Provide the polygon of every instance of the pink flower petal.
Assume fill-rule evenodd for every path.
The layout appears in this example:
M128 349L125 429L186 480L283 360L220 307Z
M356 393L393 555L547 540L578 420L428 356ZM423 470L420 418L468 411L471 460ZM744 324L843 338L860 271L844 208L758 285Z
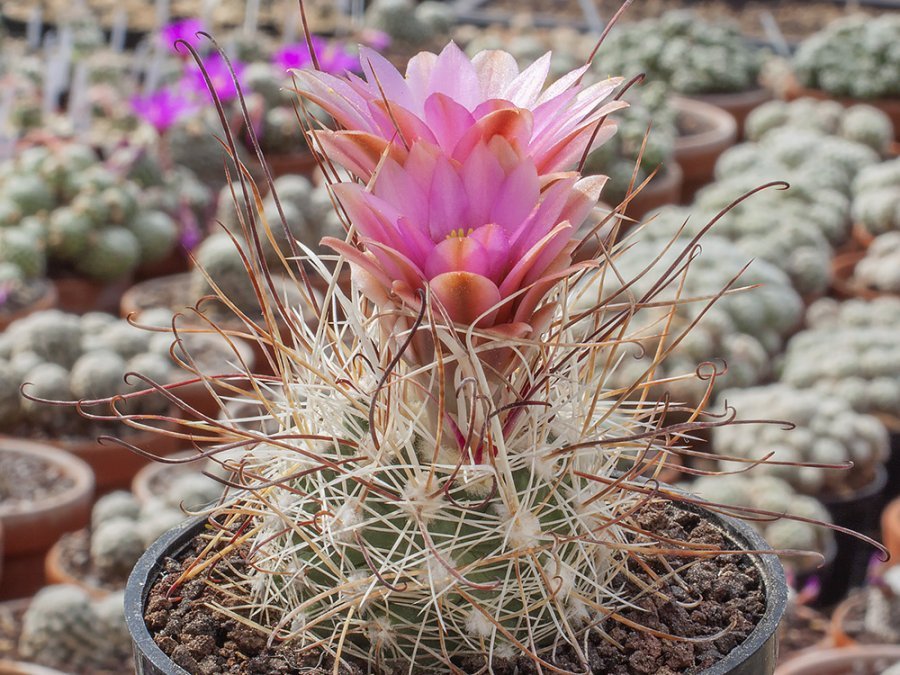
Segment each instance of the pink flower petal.
M510 256L510 242L501 227L495 224L488 224L475 230L468 238L479 242L482 247L487 265L486 275L496 283L506 274L511 265Z
M462 106L446 95L441 93L436 93L428 97L425 103L425 121L436 137L439 145L446 153L450 154L460 139L475 123L475 118Z
M378 98L382 97L382 92L387 99L409 110L415 110L416 105L414 98L404 77L389 61L375 51L362 45L359 49L360 61L366 80Z
M550 69L551 55L549 51L523 71L513 80L508 84L502 93L501 97L511 101L518 106L529 108L533 107L544 87Z
M452 321L469 326L478 321L477 326L491 325L497 309L492 310L501 300L500 294L495 284L487 278L468 272L449 272L431 279L429 285L434 296L444 308Z
M474 225L490 222L490 216L496 196L506 177L505 173L496 158L488 149L484 142L480 142L471 152L465 162L462 173L463 180L468 198L469 209L466 216L468 222Z
M522 162L509 174L495 197L490 221L498 224L504 229L508 236L515 232L521 224L536 207L540 196L540 184L537 172L532 164L528 162Z
M444 93L468 110L473 110L481 101L479 80L475 68L470 60L465 54L452 40L442 50L433 68L429 82L429 95L435 93Z
M428 229L434 242L439 242L462 227L466 227L464 216L468 209L468 200L463 182L450 160L440 154L436 159L435 167L429 192L429 210Z
M489 262L487 258L487 253L481 243L473 238L452 236L437 244L426 260L424 271L427 278L433 278L447 272L460 271L471 272L485 277L489 270Z
M422 51L418 53L409 60L406 71L405 78L416 106L410 111L419 116L424 116L424 101L430 93L429 86L432 74L438 59L437 54Z
M495 99L500 98L508 83L515 79L519 73L519 68L515 58L510 53L500 50L485 50L475 55L472 60L478 77L482 97L486 99Z

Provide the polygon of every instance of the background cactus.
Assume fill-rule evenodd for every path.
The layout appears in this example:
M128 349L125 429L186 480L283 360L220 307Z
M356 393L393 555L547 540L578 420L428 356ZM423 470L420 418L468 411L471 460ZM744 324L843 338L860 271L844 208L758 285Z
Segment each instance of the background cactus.
M847 17L834 22L824 29L803 41L795 53L793 61L795 73L803 86L823 90L833 95L865 99L900 97L900 16L887 14L874 21L864 16Z
M131 642L124 626L124 601L122 593L114 593L101 600L92 600L83 589L72 585L47 586L36 594L25 614L18 647L21 654L36 663L77 672L105 671L116 672L130 659Z
M760 52L749 45L737 27L725 22L710 23L690 11L670 11L659 18L649 19L634 23L618 25L598 51L597 62L604 72L619 73L627 77L646 72L648 82L663 82L679 93L700 94L744 91L756 88L762 61Z
M686 487L691 492L711 502L734 507L746 507L810 519L823 523L831 522L828 512L818 500L812 497L796 493L790 484L775 476L757 475L752 473L743 475L702 476ZM770 520L762 518L752 521L752 525L775 550L815 551L824 555L833 544L833 534L827 527L793 520L788 517ZM811 571L819 562L806 557L785 557L785 565L797 572Z
M895 294L900 293L900 230L882 234L875 238L854 270L853 278L855 282L865 287L876 291Z
M702 362L727 363L727 370L717 381L720 388L753 386L770 372L772 356L780 350L785 337L802 320L803 304L784 273L762 260L756 260L736 283L737 287L760 283L759 288L721 298L673 351L670 357L656 372L656 378L692 374ZM672 341L705 309L706 301L686 301L690 298L710 298L723 289L747 262L747 257L723 239L707 235L704 239L703 252L695 259L686 275L682 296L685 300L675 312L668 342ZM650 364L668 307L656 311L646 310L642 312L641 324L646 326L639 343L623 349L626 356L618 367L616 377L622 383L640 375ZM623 278L632 280L652 260L662 253L658 264L664 267L672 263L681 250L678 244L663 253L668 240L640 236L629 249L618 258L616 265ZM698 401L706 383L692 378L666 384L677 400ZM575 308L586 309L597 303L597 291L589 284L576 292L572 301ZM637 281L630 291L639 296L648 291L655 280L646 277ZM674 299L675 288L670 287L663 296L668 300ZM654 222L646 226L645 231L655 226ZM616 290L612 285L605 292Z
M816 131L866 145L882 155L887 152L893 139L894 130L890 118L883 112L872 106L861 104L846 107L835 101L802 97L789 102L774 100L764 103L749 113L745 125L745 135L748 140L759 142L773 129L788 128Z
M870 235L876 236L891 231L900 230L900 159L895 159L862 169L853 184L853 217Z
M805 494L834 498L843 494L850 494L874 480L878 468L887 460L889 453L888 434L883 424L874 417L857 413L843 400L825 397L816 390L800 390L784 384L774 384L768 386L726 391L721 394L719 405L725 402L737 410L739 419L762 419L773 418L794 424L796 428L789 430L779 424L753 425L731 425L713 429L712 448L716 454L758 461L774 451L773 460L803 464L831 464L852 463L850 470L832 470L798 466L760 465L753 470L753 474L772 474L788 482L796 490ZM742 465L723 461L722 465L725 470L738 470Z

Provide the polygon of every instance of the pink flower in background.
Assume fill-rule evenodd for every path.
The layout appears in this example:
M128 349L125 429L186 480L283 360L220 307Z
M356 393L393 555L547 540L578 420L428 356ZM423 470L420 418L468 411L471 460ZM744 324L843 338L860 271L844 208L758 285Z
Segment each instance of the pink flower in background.
M163 26L160 32L160 38L167 49L184 57L188 56L187 50L175 43L182 40L197 50L200 45L203 37L197 34L206 29L201 19L191 18L175 21Z
M345 47L342 43L335 41L329 41L314 35L311 39L321 70L327 73L342 75L348 72L359 71L359 60L357 55ZM285 70L292 70L314 68L308 45L305 41L284 46L273 55L273 62Z
M243 62L231 59L231 65L234 70L233 76L224 57L216 51L204 60L204 68L214 90L220 101L226 102L238 97L238 85L244 90L243 77L246 66ZM213 100L201 68L193 64L186 75L186 83L194 92L203 96L208 100Z
M166 88L140 96L136 96L131 99L131 106L136 115L156 128L158 132L163 133L182 119L197 112L199 108L198 104L185 91L171 88Z
M366 79L351 75L342 77L307 69L296 70L299 91L331 114L342 130L317 132L330 156L360 177L368 181L387 145L395 156L420 139L432 144L457 161L464 161L474 146L495 136L503 136L519 155L530 157L540 175L573 167L584 152L598 123L608 114L628 105L621 101L606 101L622 81L613 77L582 89L580 82L588 65L571 72L545 87L550 65L549 52L521 73L513 55L502 51L484 51L470 59L452 42L439 55L423 52L410 59L405 77L375 51L361 47L360 62ZM616 130L613 122L605 121L591 144L592 148L604 143Z
M392 39L388 33L374 28L366 28L360 33L359 38L363 44L377 51L381 52L388 48L392 43Z
M463 162L448 157L435 146L420 142L414 144L402 162L387 157L369 188L352 182L334 185L335 192L356 228L363 251L341 240L327 237L323 242L347 257L354 269L354 277L364 293L378 306L388 306L398 297L413 308L418 306L417 290L428 287L453 322L485 328L505 327L511 333L525 335L534 329L538 305L572 263L573 235L595 204L606 177L581 178L574 172L541 177L534 161L519 158L507 140L495 137L489 144L481 141L474 145Z

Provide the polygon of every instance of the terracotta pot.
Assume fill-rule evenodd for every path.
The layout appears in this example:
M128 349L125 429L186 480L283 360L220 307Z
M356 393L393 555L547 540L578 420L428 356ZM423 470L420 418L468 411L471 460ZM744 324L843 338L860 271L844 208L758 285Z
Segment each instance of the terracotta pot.
M189 269L189 256L181 246L176 246L165 258L150 264L140 266L135 272L134 277L136 281L140 281L177 274L185 272Z
M311 152L307 151L284 155L280 155L272 153L267 154L266 159L273 177L277 178L284 175L303 175L309 178L318 168L318 164L314 155Z
M834 100L847 107L859 104L866 104L877 108L883 112L890 118L894 128L894 139L900 141L900 98L860 99L834 96L822 90L805 88L798 83L795 78L791 78L785 94L788 101L803 97L809 97L822 100Z
M58 301L58 297L55 284L47 282L45 285L45 291L36 301L29 306L10 313L0 313L0 332L4 331L10 324L31 314L40 311L51 309L57 306Z
M775 671L775 675L878 675L890 666L900 661L900 646L890 645L870 645L872 646L827 649L799 655L781 666Z
M678 127L688 132L684 135L679 135L675 141L674 158L683 171L684 179L682 190L682 201L687 204L700 188L712 181L716 162L719 156L737 141L737 122L728 112L711 104L696 100L679 97L672 97L672 105L678 114Z
M109 595L110 590L93 585L88 581L72 574L66 567L62 557L62 550L59 540L47 553L44 562L45 575L48 585L61 584L73 585L81 588L93 598L102 598Z
M0 506L0 519L4 532L4 570L0 585L0 599L29 596L44 585L43 559L46 553L62 534L82 528L89 522L95 482L90 467L78 458L47 445L12 438L0 438L0 452L17 452L40 457L56 465L72 479L73 486L37 504L31 504L18 508Z
M772 99L772 92L762 87L748 91L731 93L694 95L689 98L716 106L727 111L736 120L738 137L743 139L745 120L753 109Z
M67 277L53 280L58 296L58 307L65 311L78 314L82 314L93 311L102 311L114 313L118 310L121 297L131 284L131 277L110 283L97 282L77 277Z
M210 467L212 461L206 460L198 460L187 464L180 464L176 465L159 463L151 463L142 468L134 477L131 484L131 490L137 500L143 504L148 502L159 496L152 487L155 480L161 475L170 474L174 476L184 473L200 471ZM196 456L196 452L189 451L176 453L170 457L174 458L189 457Z
M0 661L0 675L66 675L60 671L37 665L23 662Z
M118 444L107 441L102 444L94 438L75 440L48 440L47 443L65 451L85 462L94 473L97 492L101 494L117 489L127 489L134 475L151 461ZM165 456L183 448L183 441L160 434L147 431L137 433L123 437L125 441L157 456Z
M887 561L887 565L893 565L900 564L900 498L896 498L889 503L883 511L881 517L882 542L891 555L891 559Z
M667 164L642 190L634 195L625 210L624 215L639 221L647 214L666 205L680 203L683 180L683 173L680 167L676 162L672 161Z

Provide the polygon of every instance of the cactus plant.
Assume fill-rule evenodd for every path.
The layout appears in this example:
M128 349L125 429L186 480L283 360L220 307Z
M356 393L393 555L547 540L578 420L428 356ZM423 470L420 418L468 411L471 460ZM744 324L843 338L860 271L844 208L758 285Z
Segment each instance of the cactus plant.
M877 236L890 231L900 230L900 159L895 159L863 169L856 178L853 185L853 201L852 210L854 218L870 235Z
M130 658L131 648L129 636L125 630L123 597L121 593L115 593L101 600L92 600L84 590L76 586L58 585L45 587L35 596L25 614L18 646L20 653L34 662L75 672L118 672Z
M616 72L631 76L645 72L649 82L663 82L679 93L701 94L744 91L756 88L762 61L760 53L749 45L737 28L725 22L710 23L690 11L670 11L658 18L617 26L598 52L597 60L605 72Z
M745 135L748 140L759 142L772 130L786 127L814 131L836 136L870 147L881 155L886 153L892 141L894 132L891 120L886 114L874 107L864 104L859 104L847 107L833 101L802 97L790 102L775 100L764 103L749 113L745 126Z
M900 54L897 46L900 42L900 17L888 13L874 21L864 16L853 16L840 19L803 41L795 53L793 61L795 73L803 86L822 90L832 95L862 99L892 98L900 96Z
M815 498L795 492L791 484L777 477L761 475L728 475L724 476L702 476L684 488L714 503L734 507L746 507L810 519L819 523L830 523L830 518L827 509ZM769 520L756 520L754 526L775 550L812 551L825 554L833 544L833 533L826 527L788 518ZM785 559L785 564L797 571L806 571L817 564L815 560L801 557Z
M900 230L882 234L875 238L854 270L853 277L855 282L867 288L880 292L896 294L900 293Z
M719 399L736 409L741 419L765 419L771 416L796 426L792 431L773 423L762 428L745 425L734 425L713 429L712 450L719 455L757 461L773 451L775 460L803 464L853 464L849 470L821 469L806 466L762 465L754 472L774 475L790 483L793 489L805 494L832 498L858 490L874 480L878 467L886 461L889 453L888 434L882 423L874 417L854 412L846 401L824 397L815 390L800 390L781 383L771 385L723 392ZM724 462L724 469L737 469L740 465Z

